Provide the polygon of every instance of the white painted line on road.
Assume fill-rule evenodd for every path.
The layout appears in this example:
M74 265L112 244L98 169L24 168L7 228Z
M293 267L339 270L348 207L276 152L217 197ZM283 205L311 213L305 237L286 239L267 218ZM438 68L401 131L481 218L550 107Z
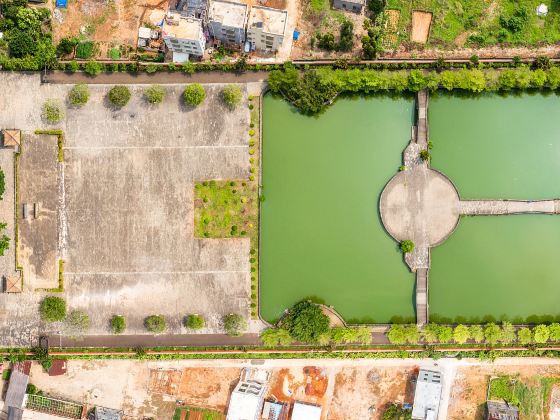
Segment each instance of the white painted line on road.
M104 272L100 271L88 272L64 272L64 276L71 275L149 275L154 274L158 275L177 274L202 274L200 275L209 274L222 274L245 273L249 274L249 270L215 270L211 271L153 271L143 272L139 271L121 272Z
M198 146L64 146L62 150L114 150L125 149L123 150L132 149L130 150L139 149L141 150L146 149L211 149L244 148L248 148L250 145L210 145L208 146L200 145Z

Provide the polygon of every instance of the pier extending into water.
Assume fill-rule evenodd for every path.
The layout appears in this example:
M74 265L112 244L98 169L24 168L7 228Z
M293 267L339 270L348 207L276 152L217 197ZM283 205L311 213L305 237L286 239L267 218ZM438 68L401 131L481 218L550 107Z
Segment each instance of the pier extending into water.
M410 270L416 273L416 316L418 325L423 325L429 322L429 298L428 294L430 261L430 249L442 243L452 234L459 222L461 215L475 216L483 215L540 214L560 214L560 199L542 200L461 200L457 189L451 180L440 172L430 168L430 159L421 159L421 151L429 151L429 135L428 110L429 94L426 89L417 93L416 108L416 124L412 127L411 140L403 153L404 166L387 184L380 197L380 215L385 228L392 237L399 242L410 239L414 244L414 251L404 254L404 259Z

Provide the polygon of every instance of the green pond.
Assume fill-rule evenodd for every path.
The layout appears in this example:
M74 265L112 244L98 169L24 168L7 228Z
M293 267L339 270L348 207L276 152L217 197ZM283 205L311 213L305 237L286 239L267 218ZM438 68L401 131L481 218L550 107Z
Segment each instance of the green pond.
M383 323L392 320L414 320L414 277L404 263L396 244L384 230L379 217L378 202L382 189L401 164L402 151L408 142L414 113L413 99L381 97L341 99L317 118L298 114L285 100L268 95L264 98L263 119L263 192L265 199L261 207L260 266L260 310L264 319L273 320L281 316L284 310L303 298L313 296L334 307L346 320Z
M462 217L456 231L444 244L432 250L429 290L431 320L483 320L487 319L538 320L560 315L560 267L558 260L560 245L560 216L536 215L517 215L513 216L492 216ZM457 186L460 196L465 199L487 198L534 199L560 198L560 126L557 119L560 114L560 98L554 95L550 96L524 94L517 96L482 95L475 98L463 98L447 95L435 95L430 98L430 139L433 143L432 166L446 174Z

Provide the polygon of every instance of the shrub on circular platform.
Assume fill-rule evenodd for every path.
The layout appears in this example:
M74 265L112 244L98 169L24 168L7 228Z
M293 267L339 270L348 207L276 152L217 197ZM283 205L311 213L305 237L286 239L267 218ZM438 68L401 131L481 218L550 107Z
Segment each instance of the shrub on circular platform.
M125 331L127 326L126 323L126 319L124 316L120 315L114 315L111 319L111 329L114 334L121 334Z
M71 104L75 106L80 107L84 105L88 102L90 96L90 92L89 87L85 84L76 84L70 91L68 95L68 99Z
M144 97L149 104L155 105L160 104L163 100L165 96L165 89L159 85L155 84L148 87L144 90Z
M189 314L185 319L184 323L185 327L190 329L197 330L201 329L205 326L205 322L203 317L197 314Z
M246 319L242 315L236 314L229 314L223 317L223 325L227 335L234 336L239 336L243 334L246 330L248 326Z
M144 320L144 324L147 330L150 332L157 334L164 332L166 328L166 321L164 316L160 315L151 315Z
M112 87L108 94L108 98L111 104L112 104L116 107L121 108L125 106L129 101L131 97L131 93L128 87L122 85L119 85Z
M236 85L229 85L224 87L222 91L222 98L225 103L229 108L234 109L241 103L242 93L240 88Z
M187 86L183 93L183 98L186 104L196 107L204 102L206 95L204 88L198 83L194 83Z
M52 296L48 296L43 299L40 305L40 311L41 319L45 321L50 322L62 321L66 316L66 304L65 300L59 297Z

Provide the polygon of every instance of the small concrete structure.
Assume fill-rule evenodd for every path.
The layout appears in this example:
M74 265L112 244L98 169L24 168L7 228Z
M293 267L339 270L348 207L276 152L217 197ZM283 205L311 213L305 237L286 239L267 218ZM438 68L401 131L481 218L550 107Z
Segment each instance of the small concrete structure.
M333 8L341 10L345 10L350 11L357 13L361 13L365 5L365 0L333 0Z
M277 52L284 40L288 16L287 11L258 6L253 6L250 11L247 30L247 39L251 44L251 49L273 52Z
M123 415L122 411L112 409L103 407L95 407L95 408L88 418L88 420L121 420Z
M208 10L208 0L179 0L176 6L176 10L181 12L181 14L190 17L198 19L205 21L207 16Z
M208 26L210 33L214 38L222 43L239 46L245 42L245 29L247 21L248 10L248 6L245 4L219 0L212 0L210 4L208 16Z
M163 38L167 47L175 54L186 54L196 56L202 56L204 53L206 41L202 27L202 21L199 19L184 17L175 12L169 12L166 16L163 27Z
M412 416L412 420L436 420L438 416L442 386L442 380L440 372L420 369L416 385L413 407Z
M322 410L320 406L310 404L296 401L294 404L291 419L294 420L321 420L321 414Z
M536 11L537 16L543 16L541 17L547 16L548 12L549 11L548 6L543 3L542 3L537 6Z
M486 411L485 420L519 420L519 412L518 408L507 403L503 401L498 401L488 400L487 403L487 409Z
M22 281L20 276L15 275L11 275L6 277L5 282L5 292L8 293L21 293L22 291Z
M21 131L14 129L6 129L2 131L3 147L7 147L12 148L18 153L21 145Z

